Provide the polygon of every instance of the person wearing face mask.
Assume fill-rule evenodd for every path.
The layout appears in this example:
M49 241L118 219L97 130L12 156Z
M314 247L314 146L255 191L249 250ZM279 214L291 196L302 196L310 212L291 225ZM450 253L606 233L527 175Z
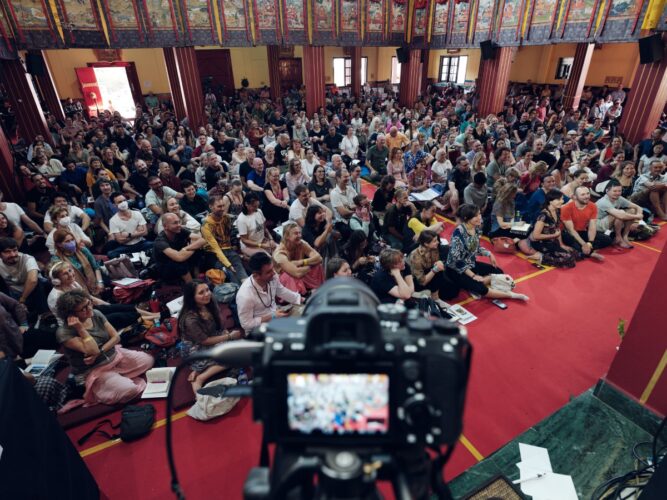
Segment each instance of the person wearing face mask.
M152 248L153 242L145 240L145 237L148 233L146 221L139 211L134 210L130 210L128 202L123 194L119 193L115 193L111 195L111 200L118 209L117 213L110 219L110 240L107 245L107 249L109 258L114 258L118 257L122 254L129 254L142 251L149 252Z
M70 263L75 271L75 279L83 289L92 295L99 295L104 289L104 284L99 265L90 251L86 247L80 248L73 235L66 229L57 229L53 235L55 251L52 261L62 260Z
M68 213L68 209L63 207L54 205L49 209L49 215L54 224L52 230L47 237L46 244L48 250L51 255L55 255L55 249L53 239L54 232L58 229L66 229L73 235L78 245L88 247L92 246L92 242L90 239L84 232L80 226L73 222Z

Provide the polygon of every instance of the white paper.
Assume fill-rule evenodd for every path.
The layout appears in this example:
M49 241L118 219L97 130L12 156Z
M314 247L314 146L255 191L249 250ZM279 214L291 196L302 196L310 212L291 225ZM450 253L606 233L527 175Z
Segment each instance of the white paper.
M441 195L440 193L431 188L421 192L413 192L409 198L413 201L429 201L434 199Z
M128 286L141 281L140 279L128 277L116 280L112 280L112 284L119 286Z
M142 395L142 399L150 399L167 397L172 378L177 367L162 367L160 368L154 368L146 372L147 385Z
M520 443L519 444L519 449L522 461L521 463L526 467L532 468L541 472L552 472L552 467L550 461L548 450L546 448Z
M34 357L30 360L30 364L26 367L25 372L32 374L30 375L38 376L53 362L62 357L62 354L56 353L56 350L38 350Z
M475 316L466 309L459 305L454 305L449 308L448 312L454 316L452 319L459 322L460 324L465 325L477 319L477 317Z
M521 489L524 494L532 496L533 500L578 500L576 490L573 482L571 476L551 472L539 478L521 483Z
M183 304L183 296L181 296L167 303L167 307L169 310L170 314L172 317L176 317L179 313L182 308Z

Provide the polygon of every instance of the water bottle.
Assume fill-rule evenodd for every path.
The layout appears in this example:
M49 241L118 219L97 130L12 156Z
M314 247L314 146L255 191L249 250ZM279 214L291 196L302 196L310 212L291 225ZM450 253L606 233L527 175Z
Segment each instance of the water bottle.
M151 312L155 313L159 313L160 311L160 303L158 299L157 300L157 295L155 291L154 290L151 294L149 302L149 308Z
M521 221L521 212L518 210L517 209L515 216L515 221Z

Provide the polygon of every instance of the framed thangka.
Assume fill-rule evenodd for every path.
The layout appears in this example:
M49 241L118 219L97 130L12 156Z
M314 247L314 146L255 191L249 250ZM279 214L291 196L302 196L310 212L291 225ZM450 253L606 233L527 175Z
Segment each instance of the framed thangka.
M493 20L494 4L494 0L479 0L477 10L476 26L473 35L472 43L476 45L481 41L489 40Z
M523 9L525 4L524 0L505 0L498 30L498 43L504 46L518 45L520 40L520 21L522 18Z
M301 0L283 0L283 3L285 11L283 16L286 21L286 31L284 34L284 39L285 43L303 44L308 42L308 37L306 21L307 17L307 1Z
M41 0L6 0L9 7L8 14L15 28L16 36L16 43L19 48L27 46L31 48L52 48L60 43L59 36L53 29L53 23L51 18L45 10L45 6Z
M130 47L143 45L146 41L146 35L144 34L139 15L137 0L106 0L102 3L106 6L107 24L111 45L117 47Z
M611 5L607 12L606 20L603 20L595 40L606 41L625 41L639 38L642 23L649 5L649 1L635 0L612 0ZM667 15L667 8L664 13Z
M5 59L13 59L17 57L16 44L10 38L11 32L11 28L5 15L4 11L0 6L0 58Z
M455 47L464 47L468 46L468 30L470 11L470 3L466 2L462 2L454 5L454 18L451 33L450 44Z
M358 43L360 40L360 21L359 0L339 0L340 18L340 30L339 39L341 42L354 43Z
M426 41L427 25L429 21L429 14L432 0L417 0L414 5L412 31L412 44L416 47L425 48L427 44Z
M390 3L389 22L388 43L399 45L403 44L405 40L405 36L407 25L408 9L407 11L408 4L407 0L391 0Z
M225 32L225 44L232 46L244 46L253 41L249 25L246 4L244 0L221 0L222 10L223 27Z
M441 0L435 0L435 9L433 25L433 33L431 42L431 46L436 47L443 47L447 45L450 24L449 20L452 7L455 3L453 1Z
M187 34L187 39L192 43L204 45L219 43L218 34L218 25L216 25L214 0L181 0L187 14L187 24L186 28Z
M536 0L530 21L530 25L525 36L525 40L532 44L539 44L547 41L551 38L555 22L559 4L559 0Z
M145 8L144 17L149 36L153 43L162 46L171 46L178 45L185 42L184 38L185 34L180 32L177 26L175 13L173 4L171 0L142 0L142 6Z
M366 0L366 17L365 44L374 45L378 45L382 44L385 38L385 26L386 10L390 0Z
M337 42L337 28L335 23L337 6L335 4L336 0L312 0L313 16L313 44L320 45L331 44Z
M257 41L273 45L281 43L280 24L278 6L276 0L252 0L256 32L257 32Z
M560 40L580 42L581 41L592 40L594 33L594 22L600 4L599 0L570 0L569 4L566 9L562 33L560 35Z

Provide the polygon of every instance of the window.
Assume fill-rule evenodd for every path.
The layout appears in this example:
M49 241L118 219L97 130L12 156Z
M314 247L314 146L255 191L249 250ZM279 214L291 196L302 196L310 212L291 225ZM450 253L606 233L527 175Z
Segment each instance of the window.
M574 61L574 57L567 57L565 58L559 58L555 79L559 79L560 80L564 79L568 79Z
M391 84L396 84L400 83L401 65L398 61L396 56L393 56L391 60Z
M338 87L345 87L351 85L351 79L352 65L351 58L336 57L333 58L334 80L334 84ZM361 72L361 86L365 85L367 78L367 65L368 57L362 57L360 70Z
M447 82L461 84L465 83L465 78L467 66L467 56L441 56L440 63L439 82Z

